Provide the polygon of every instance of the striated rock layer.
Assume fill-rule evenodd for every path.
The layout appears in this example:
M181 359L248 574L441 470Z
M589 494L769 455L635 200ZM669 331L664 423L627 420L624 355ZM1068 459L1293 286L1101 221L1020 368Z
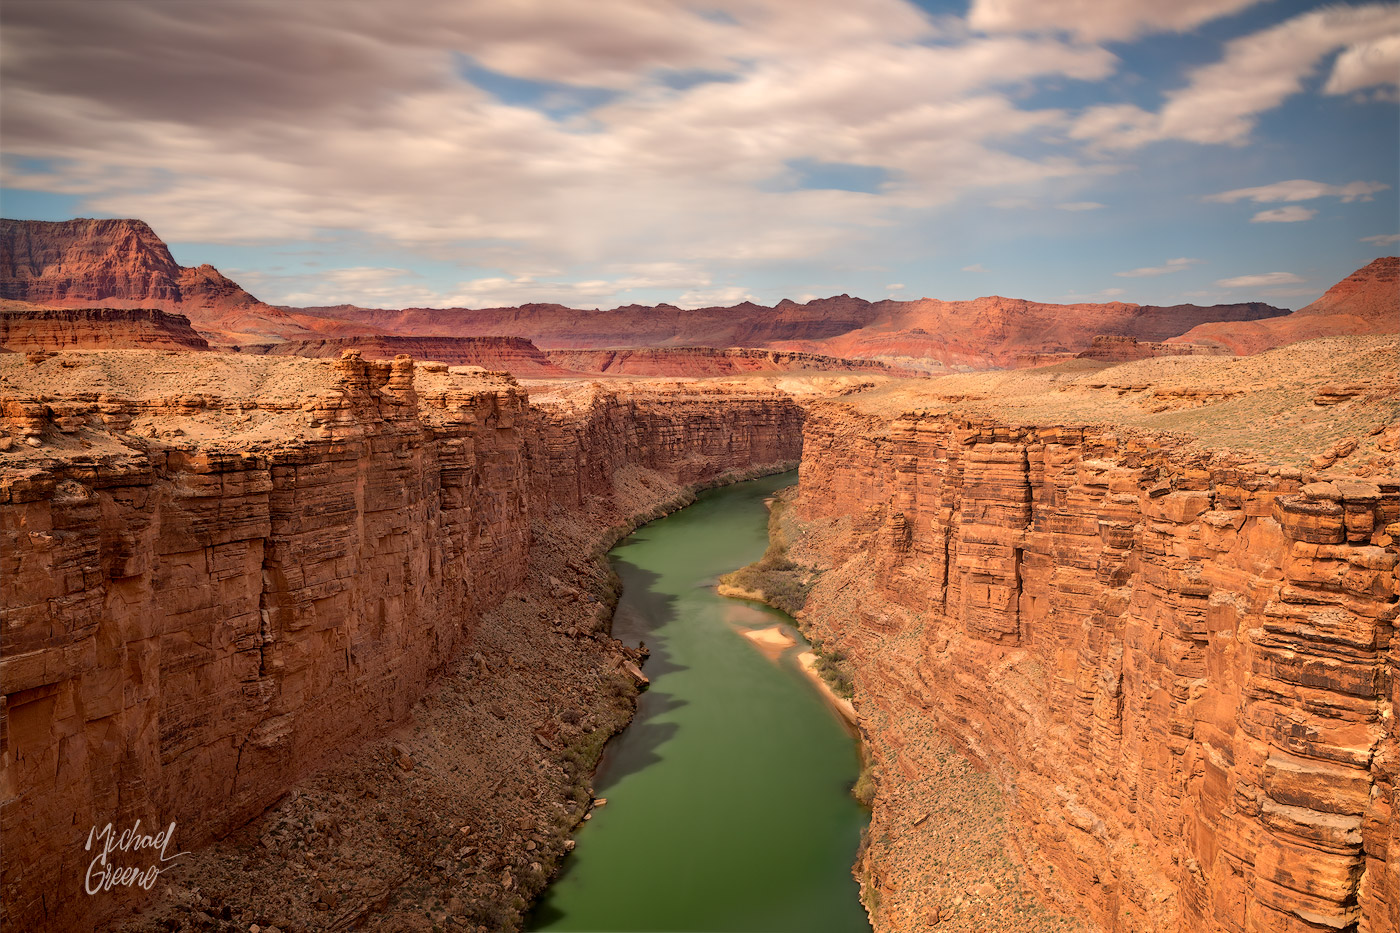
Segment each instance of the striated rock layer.
M592 374L656 376L710 376L760 372L811 371L853 371L903 375L910 373L884 362L866 359L843 359L814 354L739 347L722 348L700 347L634 347L596 350L550 350L545 354L549 359L568 370Z
M408 354L416 359L446 362L450 364L479 366L489 370L506 371L518 376L557 376L569 374L526 338L487 336L462 337L376 335L363 337L338 337L309 340L291 340L274 344L251 345L240 348L243 353L267 355L292 355L319 358L337 358L346 350L353 349L372 359L391 359L400 354Z
M1015 815L1017 845L1045 891L1114 931L1394 931L1400 897L1400 846L1392 814L1399 760L1394 712L1396 581L1400 481L1390 475L1306 482L1297 470L1273 469L1135 430L1006 423L997 417L914 412L892 418L833 401L815 403L806 422L797 512L808 529L797 553L827 568L803 613L815 637L846 652L853 667L858 709L879 784L869 842L859 870L878 930L920 929L934 917L953 920L951 897L928 867L948 841L930 836L918 815L937 803L919 797L931 735L946 733L995 774Z
M469 640L477 620L523 579L532 545L532 520L579 506L585 497L612 487L612 470L643 466L686 482L797 459L802 413L789 397L764 391L684 390L663 386L626 396L599 389L559 395L535 408L512 379L395 362L369 362L352 353L337 361L251 361L267 376L251 398L189 393L178 357L159 356L175 374L148 373L139 396L74 391L62 402L10 392L0 406L6 437L26 439L0 455L0 583L5 787L0 845L27 858L3 863L4 925L33 930L89 928L131 898L83 896L80 887L91 856L82 849L90 827L179 824L179 847L196 848L263 811L298 779L398 723ZM60 358L36 361L10 381L40 386L73 376ZM122 355L107 354L89 365L113 372ZM238 361L212 354L194 360Z
M15 351L58 351L76 349L144 348L178 350L208 350L208 341L194 331L187 316L151 309L83 308L79 309L37 309L21 311L0 310L0 349Z

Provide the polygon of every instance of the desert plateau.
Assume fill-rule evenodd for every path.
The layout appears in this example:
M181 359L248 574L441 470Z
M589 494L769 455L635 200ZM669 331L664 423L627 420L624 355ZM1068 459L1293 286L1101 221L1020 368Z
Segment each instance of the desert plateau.
M850 933L1400 933L1400 640L1400 232L1400 4L1032 0L656 3L313 5L4 0L0 14L0 929L41 933L652 931Z

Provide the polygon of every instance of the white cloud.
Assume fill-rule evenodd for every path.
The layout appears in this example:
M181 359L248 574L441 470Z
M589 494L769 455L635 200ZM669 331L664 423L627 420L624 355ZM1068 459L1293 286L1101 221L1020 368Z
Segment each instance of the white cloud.
M952 201L971 191L1090 175L1105 169L1065 153L1029 157L1005 145L1031 133L1061 132L1069 120L1061 110L1020 110L1007 90L1046 76L1098 81L1114 72L1118 60L1106 50L1049 37L982 36L934 46L940 27L907 2L874 0L855 9L842 0L796 5L775 0L717 0L709 17L680 0L561 0L511 3L423 1L410 17L379 3L173 5L157 0L21 5L5 13L3 134L7 154L42 164L6 162L5 181L21 188L81 193L85 210L142 217L169 241L236 243L332 239L347 230L444 260L490 262L503 273L489 288L515 295L522 269L685 257L700 263L805 260L886 233L895 218ZM461 79L462 56L499 73L599 95L593 109L563 116L502 99ZM784 190L772 180L792 177L791 162L801 159L851 163L885 170L884 196L838 190ZM667 72L703 71L721 78L676 90L662 80Z
M1168 31L1183 32L1210 20L1231 14L1255 4L1260 0L1115 0L1109 4L1098 0L973 0L967 21L972 28L988 32L1069 32L1088 42L1128 39L1151 32Z
M1365 242L1374 243L1381 246L1393 245L1400 242L1400 234L1383 234L1360 238L1360 242Z
M1155 267L1142 267L1122 272L1115 273L1116 276L1133 278L1144 277L1154 277L1177 272L1184 271L1188 268L1204 261L1196 258L1181 257L1167 260L1164 265Z
M1207 196L1202 199L1208 202L1231 203L1246 199L1259 203L1284 202L1310 200L1326 196L1340 197L1346 204L1355 201L1371 201L1373 194L1391 188L1387 183L1356 181L1341 185L1334 185L1302 179L1295 179L1262 186L1237 189Z
M1345 50L1324 92L1339 93L1382 82L1400 82L1400 72L1380 66L1394 53L1388 38L1400 34L1400 5L1373 4L1354 7L1326 7L1304 13L1264 30L1228 42L1222 60L1194 69L1186 87L1168 93L1165 105L1156 114L1129 103L1091 107L1078 118L1070 136L1089 141L1105 149L1132 150L1155 140L1178 139L1205 144L1242 145L1247 141L1259 115L1305 89L1304 84L1327 55L1340 48Z
M680 307L690 309L717 306L730 306L744 302L758 300L743 286L727 286L717 288L686 291L675 303Z
M1257 212L1251 219L1251 223L1289 223L1307 221L1314 217L1318 212L1314 209L1308 209L1297 205Z
M1300 284L1307 281L1296 274L1284 272L1272 272L1260 274L1246 275L1218 280L1215 284L1220 287L1232 289L1239 288L1264 288L1276 286Z
M902 290L906 287L904 283L893 283L885 285L885 290L893 292Z
M1079 212L1095 210L1106 206L1102 203L1090 201L1080 201L1057 204L1056 207L1061 210L1072 212Z
M971 265L962 267L961 271L972 273L985 273L990 271L981 264L977 263Z
M1400 35L1392 34L1356 44L1345 50L1337 59L1323 91L1329 94L1345 94L1366 88L1397 83L1397 78L1400 74Z

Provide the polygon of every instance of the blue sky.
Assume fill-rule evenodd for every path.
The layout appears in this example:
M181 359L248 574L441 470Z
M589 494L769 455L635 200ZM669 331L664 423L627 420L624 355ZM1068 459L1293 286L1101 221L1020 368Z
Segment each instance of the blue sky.
M688 306L829 296L971 298L992 293L1048 301L1212 302L1258 300L1298 308L1371 258L1400 252L1400 4L1308 4L1286 0L974 0L970 3L819 0L520 0L510 3L320 3L7 0L0 63L3 91L0 210L7 217L135 216L150 222L184 265L211 262L265 301L302 305L471 306L556 301L581 307L667 302Z

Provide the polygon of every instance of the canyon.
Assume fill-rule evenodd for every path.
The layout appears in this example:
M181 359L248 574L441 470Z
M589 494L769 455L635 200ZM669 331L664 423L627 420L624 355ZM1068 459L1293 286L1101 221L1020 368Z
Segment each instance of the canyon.
M523 585L568 516L583 528L553 554L592 590L570 587L578 618L561 635L545 611L512 637L572 644L596 691L636 661L596 630L608 620L606 572L588 557L635 520L696 487L736 473L784 468L798 457L801 412L789 395L759 389L636 385L627 394L578 385L532 404L511 377L436 364L366 361L353 351L334 361L107 350L78 356L10 355L0 360L4 532L3 649L6 737L3 845L34 858L4 863L5 922L30 929L70 929L101 924L128 900L70 893L91 859L82 848L90 826L177 823L185 850L216 840L266 809L297 782L404 721L433 682L470 647L482 617ZM532 767L505 796L473 795L505 810L512 792L532 800L561 776ZM601 703L583 676L563 678L556 701L585 710ZM542 745L563 750L554 708L539 710ZM500 691L476 694L475 703L501 702Z
M950 742L998 788L1021 884L1100 930L1395 933L1400 927L1400 829L1396 826L1395 625L1400 547L1399 258L1377 259L1306 308L1040 304L991 296L970 302L825 300L727 308L289 309L266 306L208 267L185 269L140 221L7 222L0 230L0 347L0 399L0 666L3 761L0 846L34 855L0 868L4 923L30 929L423 928L514 929L571 848L570 834L592 807L591 769L646 685L645 655L608 634L618 585L601 554L636 524L686 504L698 488L801 465L778 526L809 586L799 624L848 677L873 783L872 822L855 872L876 931L979 929L1001 889L959 889L944 796ZM151 894L132 889L82 895L89 829L176 825L184 860Z
M791 557L818 573L800 620L823 650L844 654L876 786L871 830L857 871L876 930L975 928L977 915L946 887L930 782L939 742L952 740L1002 787L1023 877L1053 902L1110 930L1394 930L1397 905L1392 692L1400 504L1394 338L1317 340L1253 357L1177 356L910 380L870 374L537 383L441 362L135 350L0 356L6 756L3 845L42 855L4 868L6 920L29 928L232 929L251 918L307 930L336 918L464 916L480 930L511 926L568 850L567 830L587 812L580 753L623 725L643 662L605 634L615 589L598 554L636 522L685 502L688 489L802 462L792 502ZM54 897L83 874L90 826L175 823L191 862L163 899Z

